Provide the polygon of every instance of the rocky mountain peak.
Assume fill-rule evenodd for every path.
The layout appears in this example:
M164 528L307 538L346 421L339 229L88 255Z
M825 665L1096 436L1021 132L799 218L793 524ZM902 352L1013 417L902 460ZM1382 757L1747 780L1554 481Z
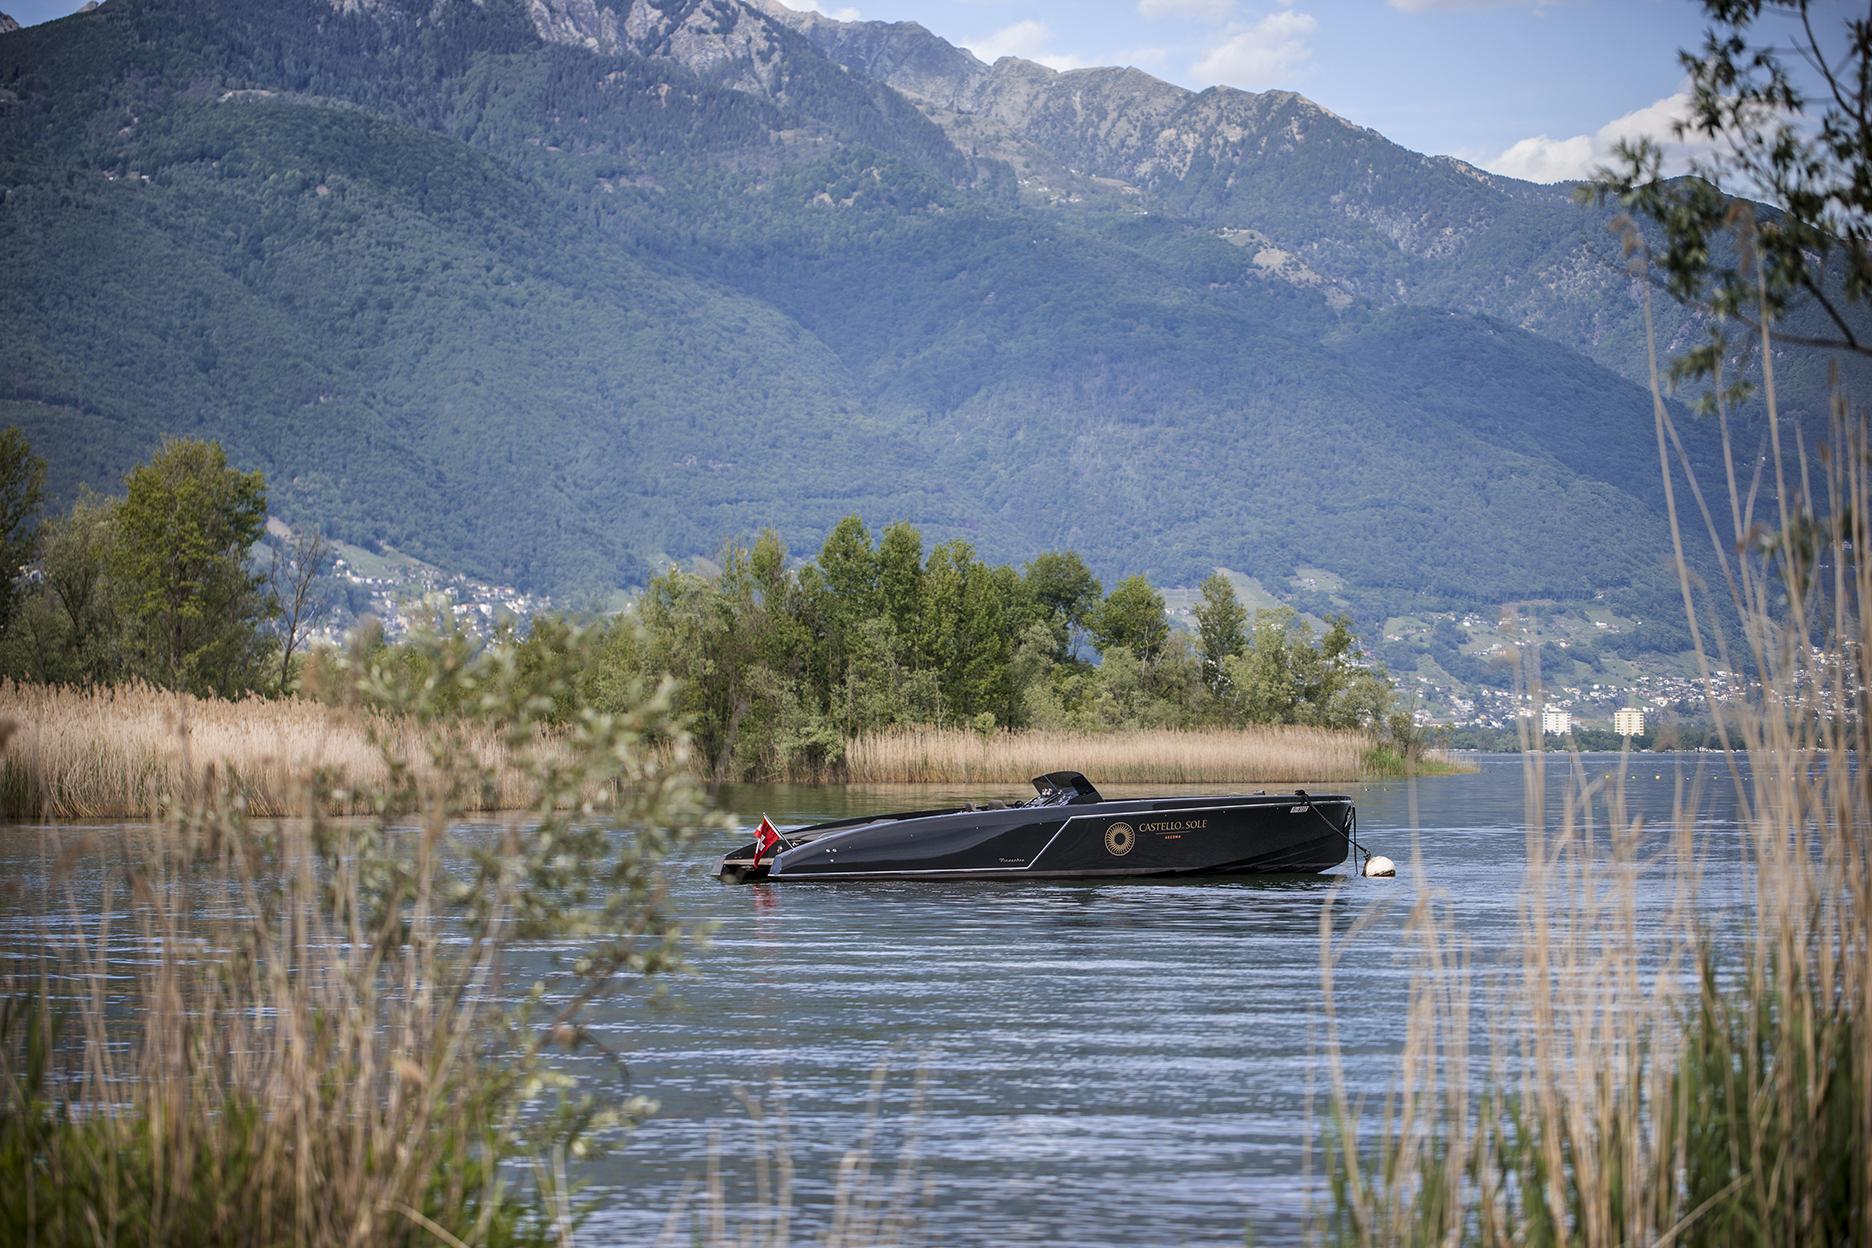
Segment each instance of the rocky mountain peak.
M773 94L778 86L775 67L777 37L783 29L762 13L736 0L682 0L678 3L635 0L606 5L594 0L528 0L527 9L537 32L545 41L583 47L606 55L626 51L676 60L691 70L726 85Z
M849 70L886 85L918 104L958 142L1008 160L1021 169L1038 169L1055 163L1133 184L1186 175L1193 162L1235 164L1252 149L1265 150L1269 134L1295 137L1323 123L1369 135L1308 98L1289 91L1248 92L1222 86L1197 93L1132 67L1097 67L1060 71L1010 55L990 65L912 22L842 21L789 8L779 0L745 0L771 18L800 33Z
M853 72L889 86L920 104L952 109L990 74L990 67L967 50L949 43L915 22L846 21L788 7L777 0L745 0L750 6L807 37L818 47Z
M754 0L526 0L535 30L547 41L582 46L607 55L622 52L675 61L709 83L770 99L837 134L926 164L951 178L965 177L967 161L940 128L911 101L870 76L852 70L824 52L796 22L802 15Z
M1397 299L1417 261L1452 256L1493 219L1498 200L1542 192L1450 161L1411 152L1291 90L1252 92L1221 85L1195 92L1135 68L1105 67L1061 71L1011 56L990 65L913 23L849 22L792 10L779 0L744 0L808 39L848 70L893 88L937 123L959 149L1008 162L1033 197L1055 205L1116 193L1129 203L1272 239L1323 269L1340 268L1347 287L1386 301ZM1301 185L1313 188L1301 222L1291 207L1269 211Z
M764 34L771 34L775 24L740 0L518 0L539 38L547 43L577 47L608 56L627 52L676 59L700 73L758 51ZM406 11L413 16L428 7L432 18L448 4L482 4L481 0L345 0L327 0L332 7L342 13Z
M20 25L15 19L3 12L0 12L0 35L20 29Z

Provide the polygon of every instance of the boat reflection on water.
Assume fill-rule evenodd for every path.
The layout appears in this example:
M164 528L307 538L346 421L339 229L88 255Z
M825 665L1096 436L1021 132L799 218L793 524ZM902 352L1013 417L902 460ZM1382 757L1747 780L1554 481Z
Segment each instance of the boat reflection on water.
M1351 797L1290 792L1106 800L1080 772L1058 772L1035 778L1036 797L1020 803L1001 802L831 821L781 832L764 820L756 840L722 857L717 870L724 882L848 881L870 879L1034 879L1186 876L1255 873L1320 873L1340 865L1355 848L1356 814Z

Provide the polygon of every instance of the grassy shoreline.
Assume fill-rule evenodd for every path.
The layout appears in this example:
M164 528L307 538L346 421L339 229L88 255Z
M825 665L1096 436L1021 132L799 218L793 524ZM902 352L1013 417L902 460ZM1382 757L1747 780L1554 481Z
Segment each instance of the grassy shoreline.
M0 683L0 720L13 722L15 733L0 765L0 818L11 820L149 818L167 803L209 785L231 784L254 816L303 814L304 777L321 769L335 789L366 794L387 781L380 741L402 742L401 755L417 758L422 729L412 722L346 713L303 699L222 701L171 694L141 686L91 690ZM786 783L839 780L863 783L1023 783L1034 774L1065 768L1081 770L1103 783L1255 783L1350 781L1468 770L1444 757L1406 760L1362 733L1284 726L1239 729L1105 733L1040 732L982 734L963 730L914 730L864 737L848 743L845 765L834 775L780 776ZM486 782L478 809L518 809L535 803L533 786L497 732L481 727L462 738Z
M845 778L857 783L1022 783L1035 775L1062 768L1082 771L1099 783L1224 783L1370 780L1417 774L1452 774L1473 770L1440 755L1409 760L1362 732L1267 724L1239 729L1148 730L1095 733L1039 730L986 734L957 730L913 730L863 737L849 743Z

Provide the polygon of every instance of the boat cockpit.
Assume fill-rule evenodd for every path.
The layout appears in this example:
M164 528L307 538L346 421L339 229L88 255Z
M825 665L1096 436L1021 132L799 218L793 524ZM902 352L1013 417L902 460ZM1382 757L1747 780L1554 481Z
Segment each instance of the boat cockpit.
M1063 771L1036 777L1031 782L1038 792L1036 796L1018 805L1028 808L1098 803L1103 800L1099 792L1082 773Z

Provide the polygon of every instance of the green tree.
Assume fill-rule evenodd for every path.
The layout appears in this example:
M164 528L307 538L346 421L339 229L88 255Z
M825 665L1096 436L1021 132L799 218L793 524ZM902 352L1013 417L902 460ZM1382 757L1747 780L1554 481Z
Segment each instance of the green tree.
M1075 551L1041 553L1026 565L1024 579L1028 592L1056 637L1054 656L1056 661L1067 661L1074 654L1078 634L1084 631L1089 613L1098 605L1103 588Z
M1204 661L1191 634L1169 629L1162 597L1141 577L1129 578L1086 612L1084 564L1070 552L1030 563L1027 572L982 562L968 541L939 543L924 559L920 535L910 525L892 525L876 548L855 518L837 526L814 562L793 569L779 534L765 531L751 546L729 544L710 579L672 570L654 579L631 616L605 626L604 665L577 685L578 705L630 705L651 682L669 677L692 737L718 778L756 781L835 774L849 740L868 733L927 724L1084 729L1190 726L1212 716L1219 704L1228 716L1351 726L1376 722L1390 695L1382 674L1363 667L1348 621L1338 620L1318 642L1291 610L1259 618L1258 647L1241 644L1241 611L1225 581L1208 586L1211 641L1242 690L1222 699L1206 691ZM579 630L540 620L525 639L505 638L522 672L555 669L557 651ZM1056 623L1081 611L1100 639L1103 660L1097 667L1059 658ZM1036 584L1078 586L1070 595L1036 592ZM1227 642L1231 605L1236 641Z
M1142 575L1134 575L1121 581L1090 615L1088 623L1096 643L1102 654L1114 647L1124 647L1139 661L1147 665L1154 662L1163 649L1169 630L1163 598Z
M828 535L818 557L819 567L824 576L827 590L841 602L841 609L855 618L868 618L879 609L878 592L879 559L872 537L861 519L854 514L844 518Z
M1257 612L1245 650L1225 661L1227 683L1233 713L1248 723L1291 723L1299 720L1300 704L1295 667L1295 650L1309 644L1304 623L1293 609L1284 607Z
M1381 722L1392 700L1390 684L1382 669L1366 667L1348 618L1336 617L1317 640L1304 620L1290 608L1283 607L1257 612L1247 646L1241 653L1224 661L1228 679L1227 701L1232 713L1251 723L1295 723L1334 728L1367 727Z
M50 616L48 642L39 652L36 675L39 680L88 684L109 683L124 672L120 611L108 570L117 541L119 502L84 490L67 515L47 526L41 563L41 597Z
M995 635L1000 623L991 589L983 584L984 571L968 541L955 539L932 548L924 573L924 661L937 672L949 716L964 719L974 716L991 702L995 667L1007 638Z
M880 612L878 552L869 533L859 516L846 516L827 537L817 560L825 595L823 622L825 657L823 678L826 688L837 682L850 661L854 632Z
M14 426L0 431L0 635L7 633L19 607L19 584L22 571L37 556L39 533L35 522L40 505L46 466L44 460L33 454L23 431Z
M898 641L913 653L922 646L923 562L922 539L918 528L906 522L897 522L887 527L881 536L878 554L878 576L882 609L893 625Z
M147 462L125 477L126 496L118 506L110 572L123 602L129 641L141 674L161 685L204 694L233 695L256 688L270 641L262 627L274 610L261 577L248 568L248 552L263 533L266 510L265 482L260 473L233 470L217 442L171 439Z
M1219 694L1227 682L1226 660L1240 654L1246 643L1246 612L1238 600L1232 585L1223 573L1217 572L1204 580L1200 588L1201 601L1193 611L1198 625L1199 650L1205 681L1212 692Z
M903 651L890 618L881 615L862 622L850 637L850 661L840 676L831 704L833 723L847 739L883 729L933 721L939 699L933 686L933 674L912 672L903 663Z

